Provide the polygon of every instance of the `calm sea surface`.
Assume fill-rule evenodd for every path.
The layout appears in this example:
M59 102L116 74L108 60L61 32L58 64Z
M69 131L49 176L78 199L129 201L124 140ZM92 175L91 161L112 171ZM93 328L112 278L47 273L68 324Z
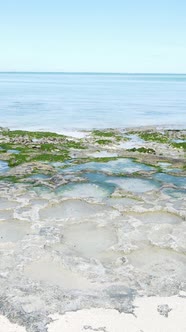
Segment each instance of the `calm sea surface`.
M6 126L10 128L35 130L36 129L58 131L65 129L83 129L113 127L126 127L144 125L163 125L179 127L186 127L186 75L126 74L74 74L52 73L0 73L0 126Z

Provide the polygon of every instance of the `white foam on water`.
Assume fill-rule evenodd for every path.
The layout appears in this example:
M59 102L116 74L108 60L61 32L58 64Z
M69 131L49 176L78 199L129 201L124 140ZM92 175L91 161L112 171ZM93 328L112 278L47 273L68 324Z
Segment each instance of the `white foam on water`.
M60 134L71 137L76 138L80 138L78 139L84 138L89 135L89 132L82 131L76 130L66 130L64 129L59 131L58 129L57 133Z

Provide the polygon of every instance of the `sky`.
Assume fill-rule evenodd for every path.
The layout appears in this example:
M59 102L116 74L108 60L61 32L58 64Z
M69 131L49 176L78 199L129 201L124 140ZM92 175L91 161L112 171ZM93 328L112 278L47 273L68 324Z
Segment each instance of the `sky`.
M0 0L0 71L45 71L80 72L108 72L131 73L186 73L186 0L180 0L29 0Z

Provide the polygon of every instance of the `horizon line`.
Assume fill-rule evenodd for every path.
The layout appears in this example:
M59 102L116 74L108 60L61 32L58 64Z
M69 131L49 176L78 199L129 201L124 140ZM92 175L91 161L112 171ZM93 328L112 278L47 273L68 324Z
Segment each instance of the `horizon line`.
M84 72L78 71L18 71L14 70L16 71L0 71L0 74L37 74L35 73L44 74L78 74L101 75L142 75L186 75L186 73L181 73L171 72L165 73L167 72L157 72L159 73L153 72L96 72L82 71Z

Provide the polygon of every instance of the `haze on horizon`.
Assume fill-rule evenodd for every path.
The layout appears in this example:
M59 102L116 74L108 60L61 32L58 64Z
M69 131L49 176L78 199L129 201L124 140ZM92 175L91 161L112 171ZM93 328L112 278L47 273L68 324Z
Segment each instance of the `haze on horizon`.
M29 2L22 0L8 0L1 3L0 20L1 36L0 71L69 72L85 72L138 73L186 73L186 40L185 36L186 26L185 14L186 10L186 2L182 0L160 0L154 1L140 0L96 0L92 1L80 0L52 0L33 0Z

